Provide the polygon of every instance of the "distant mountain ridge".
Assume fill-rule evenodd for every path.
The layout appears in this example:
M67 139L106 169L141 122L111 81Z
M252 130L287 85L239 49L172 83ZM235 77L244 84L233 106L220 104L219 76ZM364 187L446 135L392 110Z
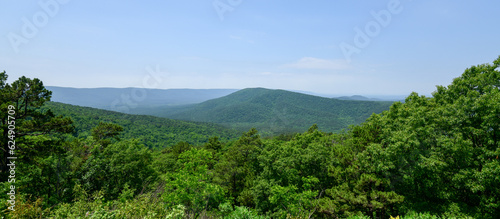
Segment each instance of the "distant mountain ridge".
M153 115L175 119L216 123L242 130L254 127L270 133L295 132L302 132L314 124L318 124L319 128L325 131L338 131L351 125L361 123L373 113L378 113L388 109L392 102L376 101L363 101L343 100L321 97L283 90L274 90L262 88L247 88L222 97L206 101L202 103L181 107L160 107L151 111Z
M343 100L349 100L366 101L382 101L382 100L375 98L369 98L364 96L358 95L354 95L352 96L346 96L336 97L336 99Z
M128 113L139 107L164 106L170 106L192 104L197 103L231 94L239 89L154 89L132 88L77 88L46 86L48 90L52 91L52 101L81 106L91 107Z
M47 89L52 91L52 101L70 104L74 105L92 107L102 109L124 112L123 107L125 106L131 109L126 111L129 113L143 112L145 109L140 109L136 110L136 108L144 108L163 106L179 106L200 103L209 100L225 96L242 89L156 89L134 88L78 88L54 86L46 86ZM381 101L394 101L396 100L403 101L406 96L392 96L368 97L359 95L347 96L329 95L297 90L287 90L287 91L328 98L334 98L344 100Z

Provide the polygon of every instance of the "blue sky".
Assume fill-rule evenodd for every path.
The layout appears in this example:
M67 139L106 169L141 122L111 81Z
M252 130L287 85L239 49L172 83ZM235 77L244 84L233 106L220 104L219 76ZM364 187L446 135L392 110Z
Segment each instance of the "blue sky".
M427 95L435 90L435 85L447 85L471 65L490 63L500 55L500 30L498 26L500 1L460 1L374 0L344 1L322 0L309 1L259 0L232 0L132 1L62 0L10 1L2 0L0 4L0 69L7 72L10 82L23 75L41 79L45 85L71 87L141 87L167 89L172 88L235 88L260 87L308 91L325 94L354 95L406 95L413 91Z

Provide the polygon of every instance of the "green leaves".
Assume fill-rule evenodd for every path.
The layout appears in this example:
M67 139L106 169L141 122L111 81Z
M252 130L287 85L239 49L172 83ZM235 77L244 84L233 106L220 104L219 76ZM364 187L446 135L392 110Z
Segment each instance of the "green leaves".
M136 140L125 140L109 145L103 149L97 147L92 150L92 155L87 159L78 172L81 177L80 182L88 192L92 192L104 190L106 199L116 199L122 191L127 186L137 193L145 188L149 182L156 181L157 174L150 165L152 158L151 152L143 145Z
M106 146L111 143L111 138L114 138L115 140L119 140L118 135L123 131L123 127L115 124L109 123L99 122L99 125L95 127L91 130L91 134L94 139L99 142L105 146Z
M310 176L308 177L302 177L302 188L298 189L296 185L292 185L284 187L279 185L273 186L270 191L271 195L270 194L269 199L270 203L277 206L276 210L278 215L282 217L288 216L292 216L302 218L308 218L318 210L320 204L319 199L322 195L323 191L316 190L319 179Z
M215 174L214 181L223 187L237 204L249 205L253 205L253 195L249 190L252 186L256 173L256 168L258 168L257 158L260 153L263 144L258 134L256 129L252 129L247 132L242 134L242 136L233 144L229 146L214 168Z
M168 173L163 176L163 178L166 182L165 191L162 196L167 205L173 207L180 204L186 207L189 212L196 214L204 210L208 210L218 207L219 203L223 203L224 199L224 191L219 185L212 183L212 172L208 170L207 163L212 157L211 153L202 149L191 149L179 155L178 163L181 167L179 170L173 173Z

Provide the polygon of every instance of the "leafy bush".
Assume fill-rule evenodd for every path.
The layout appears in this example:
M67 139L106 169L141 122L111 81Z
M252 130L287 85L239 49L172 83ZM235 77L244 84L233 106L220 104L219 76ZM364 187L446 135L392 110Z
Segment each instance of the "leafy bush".
M231 214L224 218L231 219L265 219L266 217L258 215L258 214L251 210L246 207L242 206L243 207L237 206Z

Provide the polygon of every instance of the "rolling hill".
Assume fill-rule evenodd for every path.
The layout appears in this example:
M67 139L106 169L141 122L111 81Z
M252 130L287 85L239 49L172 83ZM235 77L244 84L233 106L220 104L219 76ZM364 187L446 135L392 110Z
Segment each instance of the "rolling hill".
M155 116L133 115L87 107L77 106L54 102L47 102L42 108L42 110L52 110L55 115L62 115L66 117L71 117L74 122L77 136L82 137L90 136L90 130L99 124L99 122L105 122L117 124L123 126L124 130L119 137L122 138L138 138L142 143L151 148L162 148L173 145L179 142L184 141L191 144L200 145L208 141L209 137L217 136L224 141L237 138L242 133L215 124L209 123L180 121L171 119L154 117Z
M216 123L240 130L247 130L253 127L257 128L261 132L274 134L278 133L295 132L302 132L308 129L311 125L316 124L324 131L335 132L348 127L349 125L358 124L364 121L373 113L378 113L388 109L393 102L340 100L331 98L326 98L299 93L282 90L275 90L260 88L250 88L241 90L220 98L209 100L199 104L194 104L189 106L173 107L160 107L150 111L153 115L175 119Z

